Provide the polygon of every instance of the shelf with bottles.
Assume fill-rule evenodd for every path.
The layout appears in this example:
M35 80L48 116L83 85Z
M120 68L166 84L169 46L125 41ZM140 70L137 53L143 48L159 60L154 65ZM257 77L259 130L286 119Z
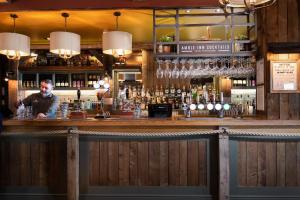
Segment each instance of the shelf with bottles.
M87 76L87 86L88 88L92 88L94 87L94 83L95 84L102 78L100 77L104 75L100 73L88 73Z
M232 81L232 88L230 89L256 89L256 81L254 77L250 77L252 78L233 78Z
M86 80L85 73L79 73L77 74L71 74L71 83L70 87L75 88L82 88L86 87Z
M22 74L22 76L21 80L22 80L20 84L21 84L21 88L32 89L39 87L37 85L37 74Z
M55 87L56 89L61 88L68 88L70 86L69 81L69 74L55 74Z
M186 9L174 9L162 10L160 9L154 10L153 20L154 46L154 53L156 57L168 57L172 58L179 57L215 57L232 55L235 56L250 56L255 55L256 47L256 26L255 15L252 13L243 12L236 13L235 8L226 12L222 9L208 8L195 8L186 13ZM222 44L227 44L229 48L224 51ZM184 47L190 48L187 51L180 51ZM214 50L215 46L220 46L220 49ZM213 23L204 23L210 21ZM172 51L170 47L174 47ZM189 34L193 32L194 34Z
M34 52L34 56L30 56L20 60L20 66L27 68L42 66L46 67L47 66L61 66L76 67L89 66L93 66L98 67L103 65L100 60L91 53L90 50L82 50L80 55L73 56L73 57L69 59L65 59L61 58L57 55L49 52L49 50L43 49L39 49L37 50L31 50Z

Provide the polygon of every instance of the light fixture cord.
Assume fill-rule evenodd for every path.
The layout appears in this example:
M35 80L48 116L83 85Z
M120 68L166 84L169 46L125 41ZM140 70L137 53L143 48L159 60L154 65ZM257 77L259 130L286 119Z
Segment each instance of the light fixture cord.
M118 17L120 16L116 16L116 30L118 30L118 25L119 27L118 21Z
M65 18L65 32L67 32L67 17L63 17Z

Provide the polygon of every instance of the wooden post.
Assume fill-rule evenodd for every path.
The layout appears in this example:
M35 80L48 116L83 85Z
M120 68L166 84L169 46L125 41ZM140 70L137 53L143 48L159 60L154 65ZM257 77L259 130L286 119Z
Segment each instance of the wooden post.
M230 192L229 186L230 182L229 177L229 137L226 131L224 131L224 132L218 135L218 137L219 157L219 198L217 199L222 200L229 200Z
M79 200L79 138L78 134L70 133L69 131L67 138L67 200Z

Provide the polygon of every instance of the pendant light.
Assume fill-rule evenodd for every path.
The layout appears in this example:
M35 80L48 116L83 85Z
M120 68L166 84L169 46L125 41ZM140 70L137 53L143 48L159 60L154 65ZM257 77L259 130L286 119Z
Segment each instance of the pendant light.
M224 7L239 8L245 8L247 12L248 11L254 11L254 10L266 7L273 5L276 1L277 0L219 0L220 4Z
M62 58L67 59L71 58L73 56L80 54L80 35L71 32L67 32L67 19L70 15L67 13L62 13L62 17L66 18L65 19L65 31L61 31L51 32L50 35L50 52L57 54Z
M118 17L122 15L121 14L120 12L114 12L114 16L116 17L116 31L103 32L102 41L102 43L103 53L112 55L116 57L120 57L125 56L132 53L132 34L118 30Z
M2 54L6 55L8 59L18 60L23 56L29 56L30 54L30 39L28 36L21 34L15 32L15 22L18 17L16 14L11 14L10 16L13 20L13 32L6 32L0 33L0 54Z

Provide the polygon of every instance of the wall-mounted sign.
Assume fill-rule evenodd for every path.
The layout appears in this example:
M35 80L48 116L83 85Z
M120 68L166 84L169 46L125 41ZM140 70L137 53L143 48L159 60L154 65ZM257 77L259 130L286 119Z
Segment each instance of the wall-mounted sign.
M300 92L299 89L299 76L298 63L295 61L271 61L271 93L293 93Z
M203 42L199 43L195 43L183 44L179 44L179 53L182 54L189 54L210 53L231 53L232 48L230 43L208 43Z

